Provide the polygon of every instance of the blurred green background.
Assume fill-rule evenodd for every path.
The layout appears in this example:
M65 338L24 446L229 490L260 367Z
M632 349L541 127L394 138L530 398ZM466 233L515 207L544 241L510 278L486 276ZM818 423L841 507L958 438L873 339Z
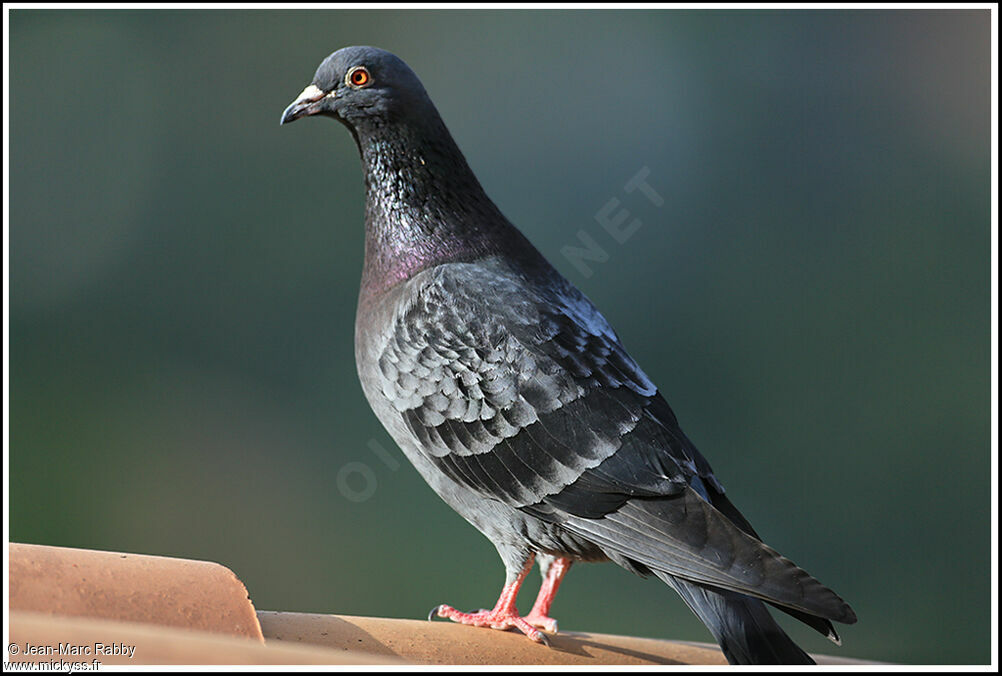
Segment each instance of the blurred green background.
M374 44L398 53L418 73L488 193L541 250L598 305L666 397L739 506L766 540L850 600L861 621L842 630L843 649L782 618L808 650L907 663L986 663L990 658L989 232L989 11L38 11L10 13L10 538L15 541L207 559L224 563L245 581L257 608L421 618L437 602L472 609L492 604L504 576L493 546L438 499L403 458L367 407L356 378L351 337L363 242L363 184L356 150L346 130L325 118L279 127L279 117L327 54L349 44ZM710 641L709 635L670 589L609 564L576 566L554 606L562 629ZM625 244L615 244L594 217L613 198L644 224ZM560 254L584 230L610 257L584 276ZM666 204L659 208L622 186L643 167ZM395 469L369 447L373 439L402 464ZM535 577L521 600L526 611L538 583Z

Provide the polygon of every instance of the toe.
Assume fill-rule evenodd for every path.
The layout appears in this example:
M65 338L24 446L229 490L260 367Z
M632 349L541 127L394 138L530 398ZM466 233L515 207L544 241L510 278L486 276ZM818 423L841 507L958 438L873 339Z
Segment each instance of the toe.
M554 634L558 633L558 624L555 619L547 616L534 615L530 615L525 618L531 625L545 631Z

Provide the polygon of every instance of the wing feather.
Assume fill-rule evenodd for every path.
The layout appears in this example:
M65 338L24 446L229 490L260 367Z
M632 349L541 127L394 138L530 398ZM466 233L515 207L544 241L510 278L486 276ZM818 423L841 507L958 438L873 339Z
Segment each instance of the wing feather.
M432 276L398 318L379 360L380 388L403 417L428 459L456 482L491 499L498 500L597 544L614 560L637 572L660 571L698 584L743 593L769 601L823 631L832 626L821 618L854 622L852 611L838 596L762 542L729 501L704 458L682 432L671 409L620 342L599 311L567 282L532 286L503 266L492 268L482 263L475 266L460 263L443 265L425 273Z

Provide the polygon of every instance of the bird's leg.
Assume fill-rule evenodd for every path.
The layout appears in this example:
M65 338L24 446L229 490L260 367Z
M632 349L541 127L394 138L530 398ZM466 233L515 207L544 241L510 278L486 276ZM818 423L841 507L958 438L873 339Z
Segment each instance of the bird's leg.
M465 613L445 604L438 606L432 610L429 619L435 616L446 618L462 624L505 630L511 628L517 629L535 642L548 644L544 635L517 613L516 601L519 590L533 563L534 555L530 555L521 569L512 579L510 573L494 609L469 613Z
M540 564L543 581L532 609L525 619L530 624L551 633L557 633L558 629L557 621L549 616L550 609L563 577L572 564L571 558L540 554Z

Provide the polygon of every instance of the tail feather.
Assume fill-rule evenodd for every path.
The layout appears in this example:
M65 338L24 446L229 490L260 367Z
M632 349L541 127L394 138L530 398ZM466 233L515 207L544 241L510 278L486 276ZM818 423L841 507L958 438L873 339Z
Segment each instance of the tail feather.
M768 665L815 664L814 660L798 646L792 640L773 619L762 601L736 592L710 589L659 571L653 571L655 575L675 589L690 608L707 627L716 639L729 663L734 664Z
M567 518L561 524L564 528L595 543L608 555L613 552L647 567L706 586L748 595L803 614L851 624L857 620L854 612L837 594L777 552L740 528L690 488L682 494L661 499L632 499L601 519ZM815 622L815 628L828 634L827 627Z
M762 539L747 520L730 501L724 493L715 490L711 487L704 496L714 507L728 518L740 529L760 542ZM841 640L830 620L786 607L773 603L769 603L775 608L795 618L816 630L837 645L841 645Z
M814 629L831 641L836 645L841 646L841 639L835 628L829 620L800 611L794 610L774 603L768 602L773 607L791 616Z

